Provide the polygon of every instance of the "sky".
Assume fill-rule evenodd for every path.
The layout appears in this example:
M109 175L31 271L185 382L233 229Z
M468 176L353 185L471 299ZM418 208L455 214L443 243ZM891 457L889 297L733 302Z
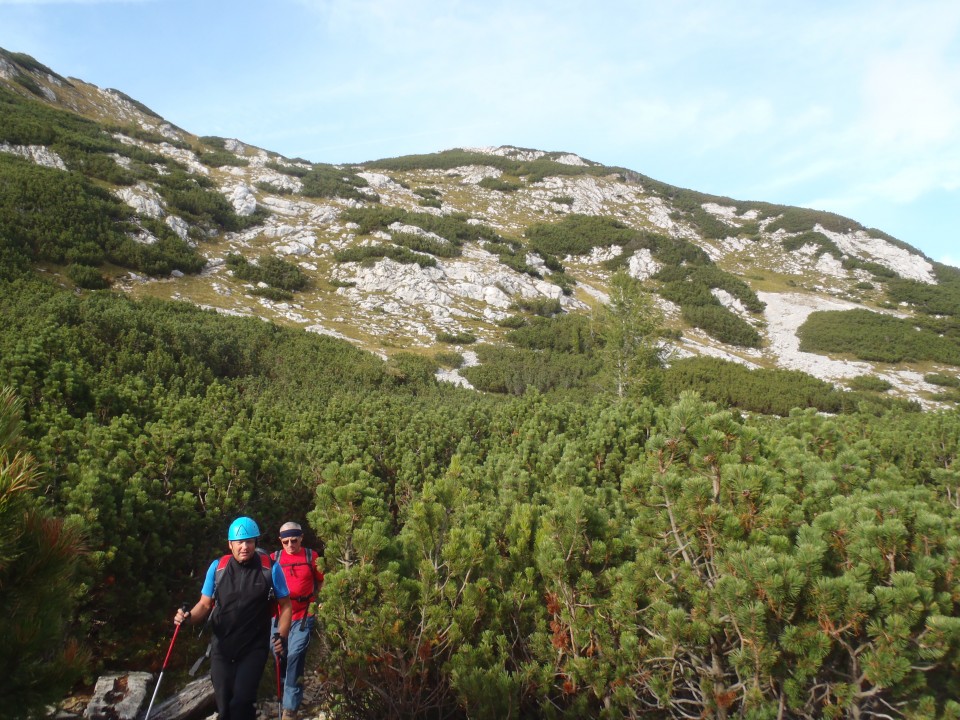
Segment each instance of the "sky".
M935 260L960 266L960 1L951 0L229 0L0 0L0 48L28 54L60 74L125 92L176 125L194 134L230 137L288 156L328 163L349 163L453 148L506 145L573 153L603 164L625 167L669 184L742 200L757 200L833 211L904 240Z

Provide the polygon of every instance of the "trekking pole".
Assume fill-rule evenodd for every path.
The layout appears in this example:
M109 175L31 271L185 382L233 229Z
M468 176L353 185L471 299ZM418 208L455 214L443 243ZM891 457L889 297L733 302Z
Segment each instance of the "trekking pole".
M282 691L280 665L280 654L275 652L275 662L277 687L278 707L278 720L282 720ZM273 638L274 641L280 639L279 633L274 633Z
M158 691L162 680L163 674L167 666L179 631L182 624L177 624L174 631L157 683L143 720L148 720ZM180 609L185 613L189 610L188 606L185 602Z

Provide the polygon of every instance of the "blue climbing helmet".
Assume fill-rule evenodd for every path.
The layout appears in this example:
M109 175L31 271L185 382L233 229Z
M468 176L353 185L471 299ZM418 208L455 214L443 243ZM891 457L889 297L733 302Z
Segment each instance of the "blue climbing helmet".
M234 520L231 524L228 531L228 541L251 539L257 539L261 534L258 526L254 520L248 517L242 516Z

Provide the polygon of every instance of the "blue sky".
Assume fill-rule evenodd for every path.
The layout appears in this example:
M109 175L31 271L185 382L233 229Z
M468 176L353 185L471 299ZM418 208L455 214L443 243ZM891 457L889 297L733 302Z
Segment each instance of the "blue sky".
M568 0L0 0L0 48L29 54L61 74L122 90L190 133L231 137L291 156L319 162L353 162L457 147L507 144L573 152L602 163L623 166L674 185L736 198L799 205L837 212L901 238L935 259L960 266L960 3L955 0L710 1Z

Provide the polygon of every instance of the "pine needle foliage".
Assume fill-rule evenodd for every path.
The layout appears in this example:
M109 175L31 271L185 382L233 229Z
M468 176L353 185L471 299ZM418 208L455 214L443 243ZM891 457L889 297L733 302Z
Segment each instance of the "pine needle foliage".
M0 717L43 717L47 703L59 700L86 668L87 656L75 640L67 635L76 596L80 590L76 570L85 545L77 524L52 517L35 497L41 480L40 468L32 456L18 447L20 428L20 403L8 387L0 390L0 635L3 639L0 655Z
M118 658L147 667L164 649L140 638L164 638L172 606L198 592L201 570L222 551L224 529L235 514L251 514L267 528L307 515L311 544L323 549L326 582L318 605L319 659L324 701L339 718L664 716L818 717L891 713L949 717L960 688L960 591L957 587L960 423L951 413L853 413L828 417L811 410L787 410L787 417L745 416L685 392L661 406L646 398L615 399L599 367L603 334L571 316L528 318L499 376L508 395L493 396L435 385L434 361L404 352L384 363L339 341L169 303L132 301L106 293L77 296L21 281L0 295L7 331L0 335L0 381L17 387L23 400L23 443L44 470L45 504L58 516L83 525L90 551L78 561L84 591L72 620L89 638L100 662ZM549 397L530 389L540 383L553 388Z
M683 319L689 324L702 329L713 337L727 343L747 347L759 347L761 340L759 333L751 324L725 307L713 291L724 291L742 302L745 308L753 313L762 312L763 304L746 283L716 266L704 251L690 242L630 228L614 218L570 214L557 223L536 223L526 230L531 249L548 258L587 254L595 248L620 247L620 255L607 265L613 270L622 268L630 257L640 250L648 250L662 268L652 276L658 283L654 290L663 297L681 306Z
M801 350L813 352L847 353L864 360L887 362L917 362L929 360L955 366L960 365L960 335L947 335L920 326L915 322L862 309L845 311L818 311L810 314L805 322L798 330Z

